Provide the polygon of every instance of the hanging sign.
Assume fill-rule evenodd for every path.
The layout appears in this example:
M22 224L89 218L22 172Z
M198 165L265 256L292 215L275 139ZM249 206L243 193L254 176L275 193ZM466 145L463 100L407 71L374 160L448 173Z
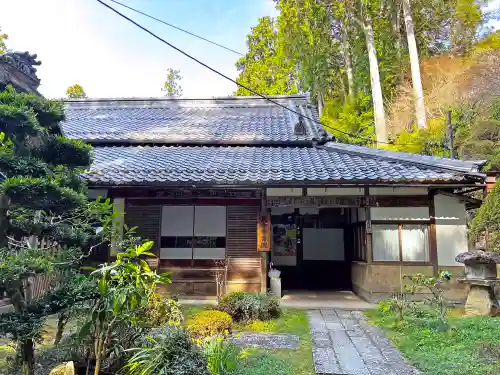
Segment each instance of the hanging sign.
M266 213L263 215L259 215L258 219L257 228L257 251L262 252L269 252L271 249L271 224L270 213Z

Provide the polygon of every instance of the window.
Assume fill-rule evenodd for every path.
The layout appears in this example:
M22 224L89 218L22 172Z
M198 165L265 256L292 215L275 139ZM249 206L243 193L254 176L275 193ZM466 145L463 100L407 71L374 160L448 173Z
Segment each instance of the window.
M374 224L372 227L372 235L373 257L373 261L388 261L425 262L429 262L429 239L428 224Z
M226 206L163 206L162 211L161 236L161 244L160 259L225 259L226 253Z

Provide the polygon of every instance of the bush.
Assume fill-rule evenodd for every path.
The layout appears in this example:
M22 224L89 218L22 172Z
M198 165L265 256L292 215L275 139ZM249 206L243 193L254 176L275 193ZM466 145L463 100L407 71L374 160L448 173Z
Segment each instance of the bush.
M149 304L144 315L144 325L148 327L159 327L167 325L179 325L183 319L182 311L177 301L168 298L164 298L157 294L153 294L149 300Z
M174 375L210 375L207 360L199 348L192 339L188 331L180 327L164 327L153 337L148 338L147 344L141 348L133 349L134 354L129 360L125 368L128 374L134 375L151 374Z
M260 320L264 321L273 319L280 316L281 312L278 299L265 294L240 292L234 292L228 294L221 299L218 306L218 309L227 313L232 316L233 320L237 322L245 321Z
M204 337L213 335L230 333L232 328L232 317L227 313L222 311L212 310L205 310L195 315L188 320L187 325L191 333L196 337Z
M212 336L204 339L201 343L202 350L208 360L208 366L212 375L227 375L232 374L237 365L241 350L234 342L227 340L222 336Z

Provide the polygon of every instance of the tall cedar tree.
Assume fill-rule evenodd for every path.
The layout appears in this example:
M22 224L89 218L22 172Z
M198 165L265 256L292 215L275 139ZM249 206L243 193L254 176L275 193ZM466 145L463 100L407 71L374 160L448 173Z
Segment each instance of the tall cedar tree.
M33 94L18 93L10 87L0 94L0 170L4 178L0 184L0 194L2 201L0 215L0 281L16 311L0 315L0 334L16 341L18 345L18 360L22 363L23 375L34 375L34 349L36 341L40 339L45 316L59 312L75 301L75 293L67 287L74 278L74 269L84 257L82 251L88 251L99 243L102 230L95 229L110 222L110 203L87 202L85 182L79 176L91 163L91 147L79 141L62 137L59 124L65 116L60 103L42 98ZM44 296L33 299L25 282L39 274L54 275L53 283ZM59 245L43 249L39 245L41 238Z
M236 81L241 84L246 86L259 93L267 95L290 94L294 94L298 92L297 83L295 79L294 68L280 49L278 43L278 33L274 19L267 16L259 19L257 26L253 27L247 37L247 43L248 50L247 54L236 62L236 67L239 73ZM235 96L243 96L254 95L243 87L238 86Z

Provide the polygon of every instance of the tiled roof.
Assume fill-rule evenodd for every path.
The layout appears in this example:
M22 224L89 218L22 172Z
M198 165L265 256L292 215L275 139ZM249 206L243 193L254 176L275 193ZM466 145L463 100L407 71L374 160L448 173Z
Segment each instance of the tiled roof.
M329 149L341 152L364 156L381 158L401 162L414 163L440 168L469 173L476 173L481 169L479 168L487 162L483 160L469 161L455 159L443 158L432 156L401 152L382 149L365 147L349 144L334 142L328 142L323 146Z
M283 108L259 98L234 98L204 100L176 99L118 99L71 101L66 102L66 120L61 124L66 137L82 139L91 143L105 143L128 142L143 143L148 142L173 144L184 143L256 144L308 142L326 135L322 127L309 120L303 121L306 131L306 135L296 135L293 128L299 120L299 116ZM305 96L288 96L275 98L280 103L311 118L318 119L315 110L308 106Z
M446 182L467 180L467 175L459 171L446 170L421 164L373 156L362 155L351 152L325 148L273 147L244 147L168 146L108 146L95 148L95 160L91 172L87 177L94 185L123 185L168 184L175 185L190 184L265 184L303 182L319 183L352 182Z
M477 172L481 162L466 162L357 146L332 142L322 126L263 99L252 97L232 97L217 99L96 99L66 101L66 119L62 125L63 132L67 137L85 140L95 146L95 161L87 178L94 184L130 185L143 184L265 184L304 182L317 183L402 182L444 182L481 180L484 176ZM272 98L281 104L314 120L318 120L316 110L308 104L306 96L296 95Z

